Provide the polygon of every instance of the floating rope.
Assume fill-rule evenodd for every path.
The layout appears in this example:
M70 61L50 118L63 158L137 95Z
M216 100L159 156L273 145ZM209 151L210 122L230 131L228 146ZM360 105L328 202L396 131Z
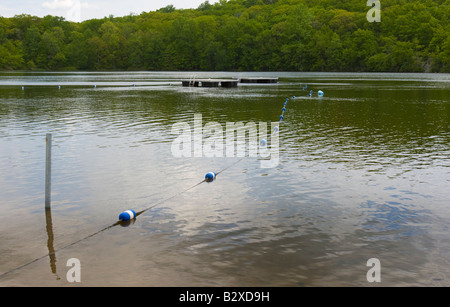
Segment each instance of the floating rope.
M53 257L56 253L75 245L83 241L93 237L101 233L114 227L119 225L123 226L127 226L128 222L133 219L147 211L172 199L191 190L205 182L209 182L206 177L205 179L188 188L177 193L167 198L162 200L151 206L136 213L132 219L125 220L123 219L116 222L96 232L78 240L63 247L59 249L37 258L29 262L1 274L0 275L0 279L7 275L30 265L48 256ZM213 174L216 176L237 164L244 159L242 157L241 159L218 172Z
M96 232L76 241L65 246L57 250L52 251L47 254L15 268L4 273L0 274L0 279L7 275L30 265L48 256L52 257L58 252L75 245L83 241L93 237L101 233L114 227L119 225L126 226L132 220L149 210L191 190L205 182L210 182L215 180L216 176L234 166L244 159L243 157L236 162L216 173L212 172L207 173L204 179L188 188L177 193L165 199L164 199L149 207L140 211L136 212L132 210L128 210L124 212L119 215L119 221L116 222ZM283 121L289 99L290 98L286 98L282 109L282 113L279 118L280 122ZM307 85L304 85L303 91L307 89ZM276 126L275 132L278 132L278 126ZM318 94L322 97L323 92ZM125 212L128 216L128 218L124 215ZM295 99L295 95L291 98ZM261 140L265 143L267 141ZM311 93L308 95L311 96Z

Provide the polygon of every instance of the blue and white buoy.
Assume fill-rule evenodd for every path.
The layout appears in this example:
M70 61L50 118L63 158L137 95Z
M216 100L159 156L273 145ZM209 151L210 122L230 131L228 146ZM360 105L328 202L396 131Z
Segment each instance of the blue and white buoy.
M320 90L318 92L318 96L324 96L324 92Z
M279 121L282 121L284 117L282 116L284 115L280 115L279 119L281 120Z
M275 126L273 130L274 132L278 132L279 131L279 127L277 126Z
M214 172L208 172L205 176L205 181L207 182L211 182L215 180L216 178L216 173Z
M260 146L263 148L267 146L267 141L265 139L261 139L260 142Z
M282 109L283 114L286 110L286 108L284 106Z
M127 210L123 212L119 215L119 220L122 221L129 221L135 218L136 216L136 214L134 210Z

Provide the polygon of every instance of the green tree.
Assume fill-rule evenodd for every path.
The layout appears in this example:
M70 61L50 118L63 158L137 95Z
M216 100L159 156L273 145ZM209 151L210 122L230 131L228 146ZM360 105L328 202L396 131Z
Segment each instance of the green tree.
M120 29L111 21L107 21L100 26L99 32L101 35L101 39L104 43L100 51L101 53L101 66L107 69L121 69L126 68L124 64L126 56L124 52L125 40L123 35Z
M164 67L171 70L176 70L180 69L189 70L194 70L198 69L197 60L198 53L195 47L195 44L198 39L197 36L197 26L194 20L183 17L181 17L174 20L168 28L166 34L166 40L167 44L162 57Z
M332 71L339 70L342 64L342 57L343 49L342 44L338 35L332 31L329 27L325 26L319 31L315 32L308 46L310 63L311 67L309 68L314 71Z
M64 47L65 35L63 29L60 27L53 27L52 29L46 30L43 34L41 38L38 62L42 64L45 68L54 69L58 69L64 67L66 63L66 59L65 54L63 48Z
M372 31L367 30L357 29L347 40L345 46L346 46L343 52L343 56L345 60L345 65L349 71L363 71L367 70L367 66L369 58L374 55L378 53L378 42L376 37Z
M440 72L450 72L450 33L448 32L447 38L443 41L442 46L442 51L436 55L436 63L438 68L434 70Z
M4 41L0 46L0 69L13 70L19 69L23 68L24 64L23 55L22 57L20 42L16 43L19 45L17 45L10 41Z
M88 44L85 37L83 33L77 31L73 31L70 35L70 43L67 45L66 52L67 65L73 69L85 70L90 68L88 64Z
M292 0L220 0L211 5L207 0L196 9L178 10L172 4L156 11L127 16L88 20L80 23L69 22L60 17L52 16L38 17L24 14L9 18L0 17L0 64L3 69L71 69L104 70L145 69L152 70L281 70L308 71L312 70L373 71L418 71L449 72L450 0L387 0L382 3L382 23L369 23L366 18L367 10L366 1L342 0L320 0L316 1Z
M41 37L40 31L36 25L31 25L26 31L25 37L23 43L24 59L29 67L32 67L36 65L41 65L45 59L42 57L40 57Z

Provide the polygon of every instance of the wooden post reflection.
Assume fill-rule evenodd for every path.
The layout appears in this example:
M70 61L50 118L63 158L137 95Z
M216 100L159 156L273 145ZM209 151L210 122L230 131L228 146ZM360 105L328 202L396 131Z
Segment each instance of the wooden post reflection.
M53 274L57 275L56 271L56 255L54 247L54 238L52 220L51 212L51 208L45 208L46 220L46 227L48 238L47 245L49 253L50 263L50 267ZM60 278L57 276L58 281Z

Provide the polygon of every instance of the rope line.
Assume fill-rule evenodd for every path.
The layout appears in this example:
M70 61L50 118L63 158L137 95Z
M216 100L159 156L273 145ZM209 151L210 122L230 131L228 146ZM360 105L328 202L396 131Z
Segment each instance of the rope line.
M93 237L101 233L114 227L122 224L122 221L118 221L96 232L78 240L47 254L30 261L30 262L26 263L8 271L0 274L0 279L7 275L13 272L17 271L34 263L47 257L56 255L56 253L75 245L83 241ZM160 201L153 205L136 213L136 217L155 207L189 191L193 189L206 181L206 178L196 184L169 197ZM216 173L218 175L223 172L234 166L245 158L241 158L241 159Z
M115 223L96 232L76 241L65 246L59 249L42 256L22 265L1 274L0 277L1 278L13 272L21 269L49 256L57 255L56 254L56 253L61 251L78 243L94 236L98 234L111 228L121 224L121 222L119 221Z
M164 199L150 207L149 207L138 212L136 212L136 217L151 209L180 195L196 187L205 182L206 182L206 179L205 179L200 182L176 194L168 198ZM244 159L245 158L241 158L241 159L234 163L228 166L220 171L215 174L218 175L223 172L234 166Z
M63 247L31 261L4 273L0 274L0 278L1 278L15 271L19 270L32 264L48 256L53 256L58 252L75 245L81 242L97 235L105 231L114 227L122 224L122 221L117 221L117 222L83 238L78 240ZM205 179L192 186L169 197L160 201L153 205L136 213L136 217L155 207L189 191L200 185L206 181L206 177ZM234 166L244 159L243 157L236 162L228 166L215 174L218 175L223 172ZM280 115L280 125L283 120L286 107L289 100L287 97L283 110L282 115ZM307 90L307 84L304 84L303 90ZM312 90L309 95L311 97ZM293 98L295 99L295 95Z

